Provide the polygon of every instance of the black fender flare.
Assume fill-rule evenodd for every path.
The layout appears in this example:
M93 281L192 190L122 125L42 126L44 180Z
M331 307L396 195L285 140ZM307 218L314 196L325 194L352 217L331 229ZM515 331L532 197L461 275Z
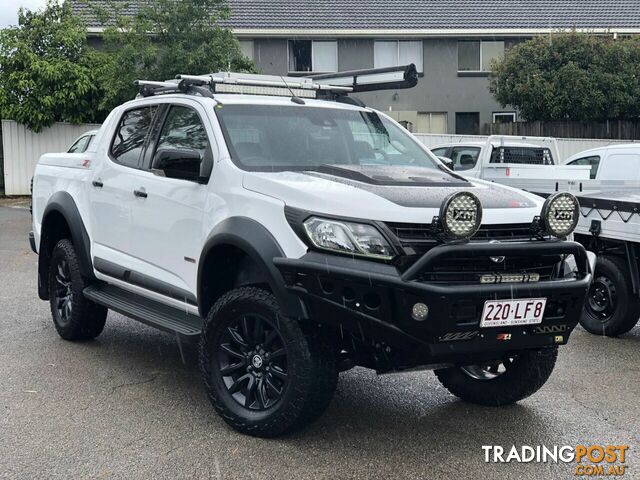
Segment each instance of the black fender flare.
M282 275L273 263L273 259L286 256L277 241L265 227L253 219L238 216L228 218L219 223L211 232L205 244L199 261L197 277L198 307L202 317L206 316L207 312L203 311L203 286L204 264L209 253L218 246L227 245L237 247L249 256L267 275L268 283L285 314L290 317L308 319L307 311L301 300L287 291Z
M50 254L45 247L48 237L47 219L49 215L55 212L61 215L65 220L69 228L72 240L78 259L80 270L83 276L93 280L95 279L90 253L90 239L76 204L73 198L68 192L62 191L58 191L51 196L43 214L42 221L42 228L40 236L38 271L38 287L39 297L44 300L48 300L48 289L47 280L50 258Z

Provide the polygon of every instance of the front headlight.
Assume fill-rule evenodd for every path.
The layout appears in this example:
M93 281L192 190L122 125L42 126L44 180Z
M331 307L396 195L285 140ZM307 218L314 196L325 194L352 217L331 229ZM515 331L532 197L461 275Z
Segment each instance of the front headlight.
M478 230L481 224L482 218L482 207L479 199L471 193L462 191L452 194L445 200L441 207L440 214L443 230L448 237L455 240L467 239L472 237Z
M577 225L580 213L578 200L575 196L569 193L564 192L550 196L545 202L542 211L542 217L544 221L547 233L559 238L565 238L573 232Z
M372 257L385 260L393 259L393 249L382 235L374 226L344 221L339 221L313 217L309 217L303 224L308 237L315 246L321 249L361 256Z

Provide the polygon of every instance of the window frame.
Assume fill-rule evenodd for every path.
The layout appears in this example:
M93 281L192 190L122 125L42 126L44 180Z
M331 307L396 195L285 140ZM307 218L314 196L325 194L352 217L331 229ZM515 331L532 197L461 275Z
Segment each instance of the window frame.
M114 131L111 138L108 151L108 157L111 162L121 167L130 168L137 170L143 170L145 158L151 134L158 120L158 115L161 110L162 104L156 103L146 103L148 104L135 105L122 111L119 117ZM112 152L116 136L122 124L122 120L129 112L146 108L153 108L156 107L157 109L151 119L149 129L145 136L142 146L142 150L138 159L136 166L127 165L121 162L119 162Z
M295 75L308 74L335 73L339 71L338 44L338 40L310 39L295 39L287 38L287 70L288 74L293 74ZM290 70L291 50L290 43L294 41L307 41L311 42L311 56L310 60L311 66L311 71L294 70ZM335 44L335 56L336 70L332 71L319 71L315 69L314 62L314 42L331 43Z
M159 141L161 135L172 108L177 107L185 108L193 111L198 117L207 137L208 147L208 159L206 149L201 162L211 162L213 166L215 157L214 153L212 140L202 116L198 110L192 106L184 103L174 102L164 102L158 105L160 113L155 117L155 121L143 153L143 161L140 169L146 171L153 173L157 170L153 170L153 159L158 149ZM191 180L173 178L172 180L185 181L191 182ZM210 176L203 184L207 184L210 180Z
M457 64L456 66L457 70L457 74L460 76L469 75L473 76L474 75L487 75L491 72L488 70L483 70L483 51L482 44L486 42L503 42L503 49L506 53L507 46L507 42L504 40L488 40L478 39L474 40L458 39L456 44L457 50ZM470 43L473 42L479 42L479 70L461 70L460 68L459 47L462 42Z
M375 62L375 53L376 43L383 42L389 43L393 42L396 43L396 65L392 65L391 67L397 66L401 66L399 61L400 57L400 43L419 43L420 47L420 54L421 64L419 69L417 64L416 67L417 72L421 77L424 73L424 39L411 39L413 40L405 39L373 39L373 55L374 57L373 68L386 68L384 67L376 67Z
M594 164L586 165L582 165L576 163L579 161L592 158L597 158L598 160L594 174L590 171L590 179L596 179L599 171L599 168L603 159L603 158L600 154L590 155L581 157L571 161L566 165L573 166L590 166L593 171Z
M517 122L517 112L513 111L508 111L510 112L492 112L492 123L496 123L496 118L499 116L512 116L513 120L512 124Z

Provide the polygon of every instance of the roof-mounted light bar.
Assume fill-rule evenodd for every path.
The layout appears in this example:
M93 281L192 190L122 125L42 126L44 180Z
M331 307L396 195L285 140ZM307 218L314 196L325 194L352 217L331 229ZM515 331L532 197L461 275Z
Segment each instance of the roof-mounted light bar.
M403 66L373 69L358 70L343 72L315 75L310 78L316 81L326 81L334 86L348 86L352 88L352 92L363 92L390 89L402 89L411 88L417 85L418 80L418 76L416 68L414 64L410 64Z

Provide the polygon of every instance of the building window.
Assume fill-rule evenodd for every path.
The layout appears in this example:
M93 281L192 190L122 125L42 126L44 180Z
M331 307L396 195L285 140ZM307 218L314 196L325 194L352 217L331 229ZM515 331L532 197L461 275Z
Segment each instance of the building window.
M512 123L516 122L516 113L514 112L494 112L493 115L493 123L503 124L508 123Z
M374 67L379 68L400 66L413 63L416 67L417 71L423 73L423 45L422 41L388 41L374 41Z
M456 126L456 134L471 135L478 135L480 129L479 112L456 112L455 122Z
M458 41L458 72L486 72L490 71L492 61L504 57L505 45L505 41Z
M256 59L255 58L254 53L254 42L251 40L239 40L240 50L242 54L252 60Z
M443 134L447 133L447 112L429 112L407 111L390 111L385 113L405 127L408 130L413 133L422 133Z
M331 41L293 40L289 40L288 45L288 66L289 72L336 72L338 68L337 49L337 41Z

